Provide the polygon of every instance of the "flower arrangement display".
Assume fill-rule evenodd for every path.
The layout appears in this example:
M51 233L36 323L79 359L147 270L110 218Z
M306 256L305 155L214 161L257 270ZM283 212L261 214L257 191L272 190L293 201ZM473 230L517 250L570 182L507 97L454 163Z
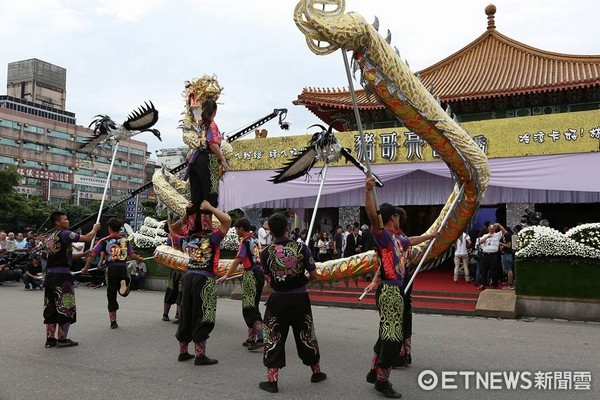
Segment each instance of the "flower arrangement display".
M133 242L135 246L142 249L152 248L166 243L168 234L164 231L164 220L162 222L150 217L146 217L139 231L132 234L133 238Z
M590 247L600 250L600 223L588 223L586 224L579 225L571 229L565 233L566 236L578 242Z
M546 258L550 257L554 258L571 259L600 259L600 223L581 225L573 228L564 234L550 227L538 226L530 226L521 230L518 235L519 245L519 249L516 253L516 257L521 259L536 258Z

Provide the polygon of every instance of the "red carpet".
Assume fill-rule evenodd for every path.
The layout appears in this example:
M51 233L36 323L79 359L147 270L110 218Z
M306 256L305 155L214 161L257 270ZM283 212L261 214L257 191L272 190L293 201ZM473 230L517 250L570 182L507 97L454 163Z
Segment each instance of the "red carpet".
M476 289L473 283L465 283L464 278L460 276L459 283L453 283L453 266L441 266L432 270L420 272L414 282L414 287L412 296L413 304L413 311L417 313L431 313L469 315L473 314L477 301L480 292ZM352 281L347 284L341 281L335 285L327 285L321 286L312 284L309 289L311 303L316 305L337 306L342 307L375 309L374 291L366 295L362 301L357 300L369 283L360 278L358 282Z

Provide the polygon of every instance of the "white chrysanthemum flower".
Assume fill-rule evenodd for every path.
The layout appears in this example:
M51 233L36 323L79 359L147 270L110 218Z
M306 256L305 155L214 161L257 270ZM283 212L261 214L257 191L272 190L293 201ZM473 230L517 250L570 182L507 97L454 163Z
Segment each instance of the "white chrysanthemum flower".
M139 231L133 234L133 242L137 248L152 248L166 243L167 235L164 230L164 221L159 221L150 217L146 217Z
M594 248L600 250L600 223L589 223L585 224L582 224L575 227L566 232L565 236L566 236L578 242L584 243L589 246Z
M600 249L585 244L584 237L569 234L572 230L564 234L556 230L549 227L537 226L531 226L523 229L519 234L519 240L522 247L517 251L516 256L521 258L544 257L576 257L600 259ZM579 230L578 232L584 232L587 230ZM580 240L573 240L575 236Z

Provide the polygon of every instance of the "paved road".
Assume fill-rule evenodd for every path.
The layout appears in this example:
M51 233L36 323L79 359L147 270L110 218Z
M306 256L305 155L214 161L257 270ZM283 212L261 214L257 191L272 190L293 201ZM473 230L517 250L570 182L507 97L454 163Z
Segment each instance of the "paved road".
M126 299L120 299L119 329L109 329L105 291L101 289L76 288L79 321L71 329L70 337L80 342L79 347L62 349L45 349L42 313L42 291L24 291L19 283L0 286L0 400L42 399L188 399L193 398L216 399L360 399L383 399L364 379L377 331L378 317L376 311L320 307L313 307L316 330L322 354L322 369L329 375L327 380L316 385L309 382L310 370L301 364L292 345L288 345L288 366L280 372L279 394L274 395L261 391L256 384L266 377L260 354L247 352L241 345L246 333L238 301L219 298L216 327L208 343L208 355L220 361L215 366L194 366L192 362L177 363L178 346L174 336L176 325L161 321L163 294L158 292L134 292ZM406 399L600 399L600 324L546 320L523 321L429 315L415 315L413 366L392 372L391 381ZM440 379L443 371L492 373L510 371L531 372L531 381L535 372L590 371L592 378L591 390L543 390L473 389L473 379L468 390L463 380L458 382L458 389L440 389L441 380L435 390L425 391L418 386L418 375L425 370L433 370Z

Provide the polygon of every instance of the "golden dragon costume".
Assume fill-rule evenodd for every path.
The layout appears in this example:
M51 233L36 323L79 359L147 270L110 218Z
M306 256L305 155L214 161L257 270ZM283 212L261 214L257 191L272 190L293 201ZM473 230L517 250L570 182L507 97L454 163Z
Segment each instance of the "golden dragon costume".
M345 0L301 0L294 9L294 18L296 25L305 36L309 49L317 55L327 55L341 48L353 52L353 62L361 71L361 80L365 89L376 96L405 126L425 140L440 156L449 167L456 180L455 188L437 219L426 233L436 232L447 215L447 223L441 229L441 237L437 239L424 260L425 264L430 262L448 250L466 228L484 198L490 174L486 156L462 127L447 113L400 58L398 53L390 45L392 35L388 32L386 40L378 34L378 22L373 26L357 13L345 13ZM429 242L428 241L412 247L408 255L410 262L415 265L422 259ZM450 206L458 195L457 204L453 210ZM335 10L323 10L334 5ZM459 188L465 184L462 193Z

